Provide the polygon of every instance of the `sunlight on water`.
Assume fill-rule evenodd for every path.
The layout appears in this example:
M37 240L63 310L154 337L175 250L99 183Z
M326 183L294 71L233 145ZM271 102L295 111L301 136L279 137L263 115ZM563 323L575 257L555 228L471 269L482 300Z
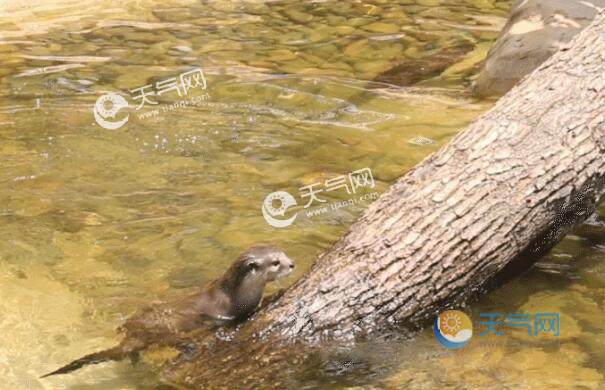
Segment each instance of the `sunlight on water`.
M84 354L117 343L114 330L124 318L150 300L202 283L220 274L239 252L257 241L273 240L301 265L286 284L303 274L318 253L330 246L367 205L367 201L298 221L286 229L275 230L263 218L260 207L265 195L280 189L298 195L300 187L370 167L379 192L489 108L492 102L475 100L468 92L469 80L502 25L510 2L490 0L434 0L293 2L228 1L29 1L0 1L0 322L0 375L5 389L131 389L156 388L155 365L115 363L86 368L69 376L38 380L39 375ZM528 339L513 334L479 344L457 354L440 349L428 329L412 340L367 346L351 352L360 363L314 374L307 384L366 384L386 388L518 384L522 375L527 384L578 385L596 389L605 372L604 272L605 228L599 219L570 236L533 270L489 295L472 308L474 321L481 311L521 312L551 309L565 314L560 339ZM207 90L191 89L185 97L172 90L152 98L159 103L140 108L129 91L173 77L201 66L207 82ZM118 130L106 130L94 122L93 107L97 98L107 92L120 93L130 101L129 121ZM330 201L349 199L344 191L322 194ZM198 103L180 106L174 104L194 97Z

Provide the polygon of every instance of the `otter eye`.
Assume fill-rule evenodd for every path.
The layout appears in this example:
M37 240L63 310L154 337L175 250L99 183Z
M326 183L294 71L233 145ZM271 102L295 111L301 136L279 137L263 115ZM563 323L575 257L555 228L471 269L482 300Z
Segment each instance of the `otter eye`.
M279 266L280 262L277 260L272 262L272 266Z

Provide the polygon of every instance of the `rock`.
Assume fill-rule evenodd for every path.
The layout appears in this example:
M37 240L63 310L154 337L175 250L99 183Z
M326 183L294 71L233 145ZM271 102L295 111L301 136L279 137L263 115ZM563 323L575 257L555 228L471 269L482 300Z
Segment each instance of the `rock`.
M488 47L487 43L482 42L476 45L474 50L470 52L460 61L447 68L442 74L444 76L449 77L461 75L465 75L473 70L480 62L484 60L488 51Z
M379 74L391 68L391 63L386 60L377 60L373 61L361 61L353 65L355 69L361 72L365 72L375 74Z
M306 23L312 20L314 17L313 15L299 11L295 9L286 9L285 14L292 20L299 23Z
M202 54L207 53L219 51L238 51L243 50L243 45L239 42L231 40L225 39L216 39L218 40L213 40L202 45L198 50L198 54Z
M526 343L539 343L556 341L560 342L572 340L582 336L583 330L578 321L577 309L583 308L584 299L580 294L576 294L572 299L567 293L558 292L544 291L532 295L525 304L520 307L517 312L534 315L537 313L559 313L560 319L560 335L556 336L551 333L541 333L537 336L528 334L524 328L507 328L506 332L513 338L520 340ZM534 330L532 323L532 331Z
M386 69L375 77L374 81L402 86L406 86L414 84L419 81L441 74L445 70L465 57L467 53L472 50L472 46L468 45L461 46L443 49L435 54L415 60L408 60L390 67Z
M368 49L368 40L366 39L361 39L363 40L358 40L351 43L345 47L343 51L346 56L355 57L357 57L361 52L369 50Z
M502 363L501 368L510 372L514 372L518 373L516 383L522 383L529 388L534 388L539 387L544 388L553 387L568 388L573 385L584 388L591 389L598 389L603 380L603 375L599 373L596 369L582 366L581 362L577 361L567 360L577 354L584 354L578 351L575 345L566 345L561 354L559 351L546 351L538 348L524 349L508 355L506 359ZM577 351L570 355L570 348ZM533 375L527 375L529 371Z
M287 61L296 59L296 53L292 52L291 50L285 49L278 49L276 50L272 50L267 53L267 56L270 61Z
M390 34L394 33L399 31L399 26L392 24L380 22L374 22L363 27L364 29L372 32Z
M495 44L490 51L486 61L475 83L474 92L480 96L502 95L512 88L521 78L530 73L562 46L568 42L584 27L590 23L599 10L605 6L605 0L590 0L577 2L566 0L518 0L512 8L509 19Z
M578 364L587 364L590 360L590 354L585 351L579 346L573 343L565 343L561 345L558 351L562 358L570 362L574 362Z
M114 342L109 339L95 337L83 332L84 327L83 313L90 305L74 289L58 281L56 275L40 262L33 262L23 266L28 279L15 278L10 269L10 265L5 262L0 263L0 280L2 298L0 302L0 312L2 316L0 323L0 370L2 378L3 388L42 390L47 386L37 379L40 374L78 354L82 350L93 350ZM107 375L110 370L105 369L103 374Z
M356 30L353 27L345 25L341 25L336 27L335 26L335 31L340 35L347 35L351 34Z
M192 51L193 49L190 47L186 45L177 45L179 46L174 46L173 49L183 52L188 53Z
M440 5L440 0L417 0L416 3L416 4L420 6L435 7Z

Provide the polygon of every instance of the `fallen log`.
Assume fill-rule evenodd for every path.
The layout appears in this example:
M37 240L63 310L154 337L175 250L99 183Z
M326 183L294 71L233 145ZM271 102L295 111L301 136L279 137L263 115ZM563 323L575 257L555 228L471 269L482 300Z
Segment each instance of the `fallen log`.
M605 17L601 13L591 25L577 36L568 48L563 48L442 149L427 158L392 185L332 247L318 258L306 276L289 288L281 298L259 312L224 341L209 331L203 331L194 339L198 351L167 366L165 377L168 382L191 388L288 388L284 374L286 368L292 370L315 348L328 340L351 340L397 326L413 326L433 317L441 309L465 301L511 264L532 261L559 241L570 228L590 216L605 194Z

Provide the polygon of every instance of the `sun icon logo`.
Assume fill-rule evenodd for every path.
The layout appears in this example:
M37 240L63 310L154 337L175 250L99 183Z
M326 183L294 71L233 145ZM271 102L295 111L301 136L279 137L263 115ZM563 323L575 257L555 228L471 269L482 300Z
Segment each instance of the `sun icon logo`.
M459 314L453 311L449 311L445 313L442 325L443 330L449 333L454 334L460 329L462 322Z
M464 347L472 337L472 322L468 316L464 312L456 310L449 310L439 314L435 320L434 326L433 330L438 341L447 348L456 349Z

